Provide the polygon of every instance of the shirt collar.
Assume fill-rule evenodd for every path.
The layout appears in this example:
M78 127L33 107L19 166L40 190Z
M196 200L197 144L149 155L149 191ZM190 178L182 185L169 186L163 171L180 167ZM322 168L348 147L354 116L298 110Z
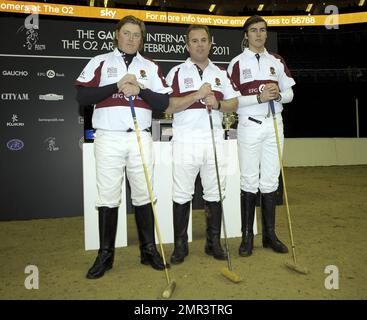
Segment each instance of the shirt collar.
M245 57L252 58L256 59L256 53L252 51L248 48L244 48L246 49L243 52L243 54ZM264 50L262 53L259 53L260 57L263 56L268 56L269 54L265 47Z
M120 56L121 58L121 53L118 48L115 48L113 52L113 54L116 56ZM139 50L136 54L136 58L141 62L143 61L143 57L142 56L139 52Z
M186 59L185 64L190 67L195 66L195 65L192 61L190 57ZM208 64L207 68L212 68L214 64L212 62L209 58L208 60Z

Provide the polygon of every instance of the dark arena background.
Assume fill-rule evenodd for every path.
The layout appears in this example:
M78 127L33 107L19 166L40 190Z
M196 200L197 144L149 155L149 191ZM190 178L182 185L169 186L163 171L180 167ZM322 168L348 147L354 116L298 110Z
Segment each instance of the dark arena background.
M282 267L286 259L262 248L260 239L255 238L256 254L250 258L240 258L237 254L240 238L229 238L234 267L245 280L243 284L234 285L221 278L218 271L224 263L210 259L204 254L205 224L200 178L196 182L196 189L193 201L193 238L187 263L171 268L178 284L173 300L229 300L225 304L240 300L275 299L318 300L367 299L367 279L364 266L367 258L362 237L367 231L366 212L367 176L367 61L364 47L367 42L367 10L364 1L227 1L124 1L0 1L0 35L3 40L0 50L0 267L0 299L88 299L155 300L165 284L164 273L145 268L139 263L137 238L133 215L127 215L127 247L119 248L114 269L102 279L92 283L85 279L85 274L96 252L85 251L84 242L83 145L91 143L84 136L85 129L91 129L92 106L81 108L77 103L74 82L91 57L113 50L112 40L117 21L126 15L133 14L146 21L147 33L142 54L158 62L164 74L187 58L185 47L185 32L189 23L207 24L212 34L211 60L225 68L233 57L241 53L242 24L252 14L262 15L268 22L268 50L280 54L286 62L295 81L293 102L285 105L283 113L285 140L284 163L297 247L300 261L312 269L309 275L295 275ZM280 236L286 240L288 235L286 211L281 190L277 223ZM26 289L27 266L38 266L40 288ZM163 113L154 113L155 122L169 124ZM126 204L128 213L132 212L129 186L126 187ZM326 283L333 273L339 275L330 288ZM165 246L167 257L171 254L173 243ZM156 140L163 141L162 130ZM233 123L231 130L235 132L237 123Z

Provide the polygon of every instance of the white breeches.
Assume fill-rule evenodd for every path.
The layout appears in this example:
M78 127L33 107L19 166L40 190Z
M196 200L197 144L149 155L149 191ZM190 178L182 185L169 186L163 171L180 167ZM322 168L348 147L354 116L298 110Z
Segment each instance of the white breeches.
M110 207L118 207L121 202L121 193L125 167L128 181L130 182L132 203L135 206L140 206L149 203L150 199L145 178L140 152L135 132L119 132L113 131L97 130L94 145L94 151L96 162L96 177L98 193L98 198L96 204L97 207L105 206ZM141 142L143 150L149 178L151 186L153 185L153 166L154 161L153 150L153 143L150 133L144 131L140 131Z
M269 193L277 190L278 186L278 180L280 168L276 140L272 116L268 118L259 116L253 116L252 118L262 121L261 125L246 118L241 120L238 126L238 147L241 177L241 189L246 192L257 193L258 189L263 193ZM279 112L276 116L281 150L282 153L284 140L282 116Z
M214 156L213 147L212 143L193 143L173 142L173 201L177 203L182 204L192 200L192 195L194 194L195 184L195 179L200 171L200 175L204 194L203 196L204 200L211 202L220 200L217 179ZM225 167L223 149L223 141L221 141L216 143L216 147L220 180L222 195L224 197L226 179L225 178Z

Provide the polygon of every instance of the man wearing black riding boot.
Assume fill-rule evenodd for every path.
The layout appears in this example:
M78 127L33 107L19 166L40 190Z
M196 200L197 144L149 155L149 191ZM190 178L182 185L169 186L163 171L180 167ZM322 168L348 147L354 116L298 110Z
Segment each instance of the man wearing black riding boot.
M188 240L188 236L187 231L190 215L190 201L183 204L173 202L173 214L174 236L174 250L171 257L171 264L178 264L183 262L185 257L189 254Z
M183 63L171 69L167 77L167 82L172 86L173 92L170 98L170 104L165 113L174 113L173 122L173 216L174 232L174 250L171 257L171 263L175 264L182 263L189 252L187 230L190 214L190 204L194 190L196 176L200 172L201 180L203 187L207 218L207 242L205 246L205 252L216 259L223 260L227 258L220 244L220 236L222 213L216 176L216 171L209 119L207 108L212 108L212 114L214 125L214 130L218 159L218 164L223 196L225 187L225 177L222 173L225 167L225 161L223 151L224 132L222 126L222 112L227 112L227 108L236 108L238 92L234 89L225 71L213 64L208 57L211 47L211 37L208 27L201 25L190 25L186 33L186 47L190 57Z
M275 216L277 197L276 191L268 193L261 193L261 201L262 223L262 243L264 248L270 248L274 251L278 253L288 253L288 249L277 237L275 233Z
M163 260L156 248L155 242L154 227L154 218L151 203L141 206L135 206L135 218L137 226L140 245L141 259L141 263L147 265L151 265L155 269L160 270L164 270L164 265Z
M242 239L239 250L239 255L243 257L251 256L253 247L253 240L254 236L253 229L255 211L256 199L256 194L250 192L246 192L241 189L241 220L242 224L241 228L242 234Z
M102 277L104 273L112 268L114 260L115 242L116 233L117 229L118 213L118 208L100 207L98 208L99 220L99 232L100 248L98 252L98 255L93 266L89 270L87 274L87 279L96 279Z
M280 133L279 139L282 150L284 140L282 116L283 104L291 102L293 98L293 92L292 87L295 83L284 61L279 55L268 52L265 47L267 36L267 23L262 17L255 15L246 20L244 25L243 52L232 60L227 68L232 80L243 95L238 98L238 112L239 121L237 129L238 148L241 176L241 204L242 238L239 250L239 255L244 257L251 256L253 248L253 226L257 193L259 188L262 196L263 246L279 253L287 253L288 249L277 237L275 233L275 217L276 201L275 194L278 187L278 179L280 170L275 132L268 101L273 100L275 105L275 115Z
M99 215L99 227L100 247L97 258L87 274L87 279L96 279L102 277L104 273L113 267L118 208L121 202L121 190L125 169L131 188L131 196L134 207L140 245L141 263L158 270L165 269L162 259L155 246L154 220L141 157L137 141L129 103L129 97L134 97L137 120L139 124L141 145L144 151L150 183L152 184L153 172L153 145L150 131L152 115L152 110L162 111L169 106L169 95L172 91L163 78L157 64L143 57L139 52L143 47L143 41L146 31L143 21L133 16L126 16L117 23L114 42L115 50L111 52L92 58L76 81L77 92L77 99L80 105L95 105L92 120L93 126L96 130L94 144L94 149L96 164L96 176L98 195L97 204Z
M212 256L216 259L221 260L226 260L226 255L224 251L221 246L220 240L222 215L221 204L220 202L213 202L205 201L206 225L206 238L205 253Z

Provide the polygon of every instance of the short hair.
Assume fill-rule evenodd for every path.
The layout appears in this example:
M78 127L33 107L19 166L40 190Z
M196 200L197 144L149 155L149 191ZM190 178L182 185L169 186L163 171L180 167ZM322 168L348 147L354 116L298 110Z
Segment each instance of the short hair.
M144 22L140 19L132 15L128 15L121 19L117 24L116 28L116 32L115 36L113 40L113 43L115 47L119 47L118 46L117 34L124 25L128 23L134 24L139 26L141 31L141 42L139 47L139 51L142 50L145 36L146 34L146 28Z
M257 15L254 15L247 19L243 26L244 32L244 33L248 33L247 32L250 26L256 23L260 22L264 22L267 30L267 23L262 17Z
M209 41L211 44L211 35L209 29L206 25L199 25L193 24L189 26L186 31L186 44L188 44L189 40L189 33L193 30L205 30L208 36Z
M264 22L265 24L266 30L268 27L267 22L262 17L257 15L254 15L247 19L243 26L244 36L243 34L243 39L241 45L242 50L243 50L249 46L248 39L245 38L245 34L247 34L249 27L254 24L260 22Z

